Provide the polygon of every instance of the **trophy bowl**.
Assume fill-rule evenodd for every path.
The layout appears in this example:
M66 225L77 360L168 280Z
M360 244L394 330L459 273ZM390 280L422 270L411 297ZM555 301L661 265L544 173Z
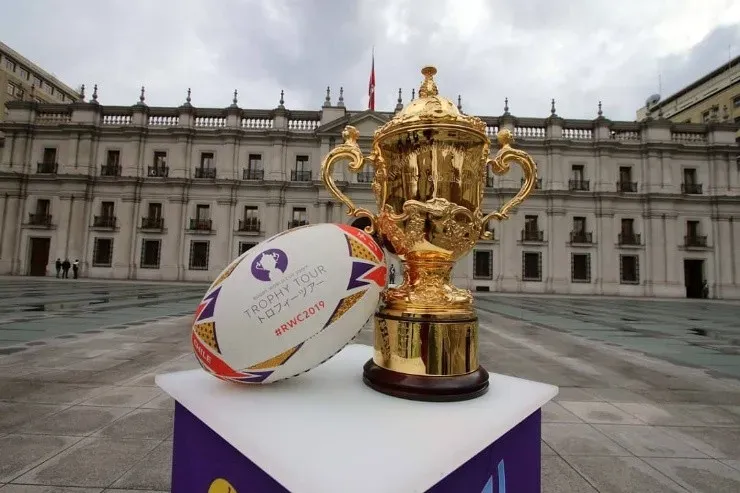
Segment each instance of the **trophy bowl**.
M488 389L488 374L478 362L478 324L471 291L453 286L450 279L454 263L469 252L478 240L492 237L486 226L492 219L502 220L532 192L537 176L536 163L527 153L511 147L513 136L509 130L501 130L497 136L500 147L495 157L489 157L490 141L486 133L486 124L481 119L461 113L452 101L440 96L434 78L435 67L424 67L419 96L374 133L371 154L364 157L358 145L359 131L348 125L342 133L344 142L329 152L322 164L322 180L329 191L348 207L348 216L367 217L370 223L364 230L376 237L387 250L398 256L404 267L402 284L383 290L381 307L374 316L374 356L364 367L364 382L375 390L402 398L431 401L457 401L481 396ZM378 209L377 213L356 206L335 184L332 176L334 165L347 160L350 171L359 172L368 161L374 165L373 191ZM497 211L486 214L481 211L488 167L497 175L507 173L513 161L521 165L525 179L520 191Z

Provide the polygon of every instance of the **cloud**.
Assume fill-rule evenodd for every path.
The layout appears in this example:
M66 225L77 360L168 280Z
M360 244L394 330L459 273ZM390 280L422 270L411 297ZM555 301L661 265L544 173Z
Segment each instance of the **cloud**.
M318 110L324 99L326 86L331 85L334 102L342 85L347 106L359 110L366 108L371 49L376 48L377 109L393 110L399 86L403 88L405 103L422 78L418 70L427 63L438 66L440 92L454 100L461 93L465 111L481 115L501 115L504 97L508 97L513 115L539 117L548 116L551 97L556 99L558 115L568 118L594 118L598 101L602 99L606 117L631 121L647 96L657 91L660 72L664 98L728 60L728 46L733 46L733 57L740 51L740 3L733 0L623 0L619 2L589 0L508 2L480 0L424 0L349 1L331 0L177 0L112 0L104 2L81 0L60 6L50 0L11 3L5 7L4 42L73 86L98 83L101 103L128 105L137 102L140 85L147 86L147 104L161 106L181 105L190 86L195 106L223 107L230 104L233 90L238 88L240 107L274 108L284 88L287 108Z

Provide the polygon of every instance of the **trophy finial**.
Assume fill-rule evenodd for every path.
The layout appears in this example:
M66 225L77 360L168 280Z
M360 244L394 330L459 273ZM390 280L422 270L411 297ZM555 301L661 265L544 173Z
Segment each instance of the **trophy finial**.
M436 96L439 94L438 89L434 80L433 81L433 76L437 73L437 69L432 66L424 66L421 71L422 75L424 75L425 79L422 83L419 92L419 97L423 98Z

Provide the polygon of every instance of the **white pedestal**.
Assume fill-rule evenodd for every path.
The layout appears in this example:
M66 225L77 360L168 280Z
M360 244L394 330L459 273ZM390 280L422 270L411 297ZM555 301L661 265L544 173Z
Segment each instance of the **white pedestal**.
M207 491L210 484L219 477L230 483L237 493L244 492L219 464L233 460L220 457L200 432L191 429L188 421L199 421L226 443L219 447L234 450L287 490L296 493L406 493L426 491L485 450L536 412L536 464L539 469L539 409L557 394L557 387L503 375L491 374L489 391L478 399L451 403L431 403L403 400L375 392L362 383L362 366L372 356L372 348L362 345L350 345L320 367L293 379L262 386L240 385L221 381L199 369L156 376L156 383L178 402L174 436L173 490L185 481L179 475L194 473L188 464L197 452L200 466L213 460L221 476L188 478L193 491ZM526 451L518 450L518 454L535 454L530 442ZM205 487L192 482L208 481ZM526 493L512 488L508 493ZM504 448L520 447L512 443ZM212 433L203 427L202 433Z

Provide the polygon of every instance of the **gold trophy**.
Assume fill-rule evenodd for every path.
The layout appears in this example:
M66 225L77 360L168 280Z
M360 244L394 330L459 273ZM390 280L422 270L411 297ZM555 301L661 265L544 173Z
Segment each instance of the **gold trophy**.
M526 152L512 148L513 135L505 128L496 135L501 147L494 158L489 157L490 141L486 134L486 124L481 119L461 113L451 101L440 96L434 79L437 69L429 66L421 70L424 77L417 98L374 133L371 153L364 157L357 142L359 134L356 128L347 125L342 134L344 142L329 152L322 164L322 180L329 191L348 207L348 216L369 218L370 225L364 229L376 237L385 248L399 257L404 267L402 285L383 290L381 307L374 316L374 357L364 365L364 382L377 391L403 398L428 401L459 401L479 397L488 390L488 372L478 362L478 323L471 292L452 285L450 279L454 263L469 252L478 240L492 238L486 226L493 219L504 220L511 209L519 205L532 191L537 177L536 163ZM354 204L336 185L332 177L334 164L349 160L349 170L360 172L367 160L374 165L373 191L379 212L375 214ZM525 181L519 192L498 211L486 214L481 211L488 165L496 175L506 174L513 160L523 168Z

